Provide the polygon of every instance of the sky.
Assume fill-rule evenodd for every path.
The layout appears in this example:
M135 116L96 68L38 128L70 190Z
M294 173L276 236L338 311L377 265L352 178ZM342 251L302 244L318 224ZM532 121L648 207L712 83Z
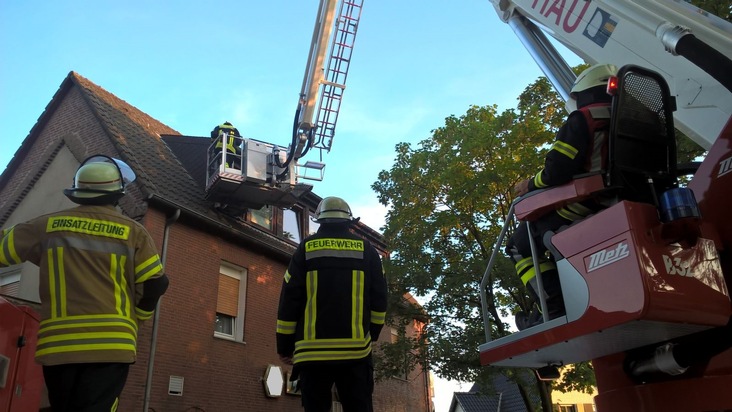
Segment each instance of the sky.
M305 70L318 0L125 1L73 0L52 2L37 0L2 0L0 4L0 171L6 166L70 71L77 73L186 136L208 136L214 126L228 120L246 137L285 146L290 142L293 120ZM324 156L325 176L323 182L312 182L316 195L343 197L363 222L378 231L384 224L386 211L371 188L380 171L392 168L395 145L401 142L419 143L444 124L446 117L463 115L471 105L497 105L500 111L515 107L520 92L543 74L508 26L500 21L489 0L438 1L434 0L365 0L331 151ZM447 412L454 391L467 391L471 386L441 379L436 382L436 412ZM319 160L314 150L304 159ZM570 65L580 61L567 55Z

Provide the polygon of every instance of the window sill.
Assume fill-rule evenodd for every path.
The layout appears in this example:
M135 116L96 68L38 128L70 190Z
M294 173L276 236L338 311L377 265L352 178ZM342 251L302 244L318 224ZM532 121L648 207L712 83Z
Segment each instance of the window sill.
M219 334L215 332L213 336L214 338L228 341L241 344L246 345L246 342L237 340L233 337L229 335L221 334Z

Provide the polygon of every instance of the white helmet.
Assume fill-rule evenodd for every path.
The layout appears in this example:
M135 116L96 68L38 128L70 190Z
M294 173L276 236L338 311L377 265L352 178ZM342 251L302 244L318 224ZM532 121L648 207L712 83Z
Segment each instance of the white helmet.
M581 72L577 77L570 91L570 98L566 103L567 110L571 112L577 109L577 93L599 86L606 86L609 78L616 75L619 69L613 64L598 64L590 67Z
M325 197L318 205L315 212L315 221L319 223L330 223L349 222L354 220L349 205L342 199L338 197Z
M617 67L612 64L599 64L590 67L581 72L577 77L570 92L570 96L574 99L576 93L598 86L606 86L609 78L616 75L618 71Z
M64 190L64 194L72 201L79 204L113 204L125 194L125 185L135 180L135 175L131 168L121 160L101 155L96 155L88 158L80 165L75 175L72 187Z

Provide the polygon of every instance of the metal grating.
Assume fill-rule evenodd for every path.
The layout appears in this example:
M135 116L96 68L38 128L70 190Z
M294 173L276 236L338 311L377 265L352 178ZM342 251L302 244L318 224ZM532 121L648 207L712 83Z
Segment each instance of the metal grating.
M168 394L175 396L183 396L184 377L178 376L172 376L172 374L169 378L169 383Z

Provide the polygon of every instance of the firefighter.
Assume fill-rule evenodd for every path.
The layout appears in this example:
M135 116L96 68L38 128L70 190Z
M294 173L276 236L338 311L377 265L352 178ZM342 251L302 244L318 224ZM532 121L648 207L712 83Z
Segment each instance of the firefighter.
M617 73L617 68L610 64L597 64L583 71L577 78L572 87L568 107L575 108L558 131L554 142L545 159L545 165L536 175L520 182L512 188L515 196L521 196L531 191L559 185L570 182L576 174L604 170L607 158L611 97L606 91L608 79ZM546 299L549 320L565 315L564 301L555 262L546 256L546 248L541 240L544 234L581 219L603 208L603 203L594 199L567 205L540 218L531 225L539 258L539 271L542 275L543 294ZM532 258L526 222L521 222L507 243L506 253L514 262L516 271L534 301L538 302L538 289L536 279L536 269ZM521 312L516 315L516 323L519 330L542 322L542 315L536 307L531 314Z
M302 404L306 412L331 411L332 388L334 384L344 411L372 411L373 367L371 352L372 343L377 340L384 323L386 310L387 288L380 257L375 248L367 241L351 232L350 227L356 222L347 203L339 197L325 197L316 208L315 219L320 225L318 232L304 239L295 252L285 273L279 303L276 333L277 351L282 361L287 364L294 364L293 375L299 375L299 385L302 395Z
M4 230L0 239L0 268L28 261L37 265L40 271L39 292L41 300L41 320L35 357L42 367L51 407L54 412L75 411L115 411L127 377L129 366L136 358L136 340L139 323L152 317L159 298L167 289L168 281L152 238L141 224L119 212L115 206L125 192L125 186L136 178L129 166L119 160L97 155L86 159L78 169L71 188L64 190L64 195L80 206L38 217Z
M226 142L226 168L232 167L237 169L241 169L241 136L239 132L230 122L227 121L222 124L215 127L211 132L211 139L216 142L214 147L214 151L216 158L219 158L224 146L224 139Z

